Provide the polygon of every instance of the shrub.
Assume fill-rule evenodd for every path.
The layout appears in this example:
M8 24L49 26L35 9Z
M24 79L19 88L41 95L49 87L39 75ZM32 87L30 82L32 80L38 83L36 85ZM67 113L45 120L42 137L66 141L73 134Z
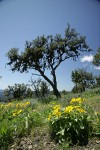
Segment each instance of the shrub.
M67 106L63 108L59 105L54 106L51 114L49 115L48 120L50 121L51 133L52 136L56 141L61 143L62 142L69 141L73 144L79 143L77 144L82 145L83 145L88 143L88 139L92 130L92 121L90 116L89 115L88 111L88 107L84 104L83 103L84 100L81 98L74 98L70 101L70 105Z
M34 128L40 126L42 126L47 115L49 114L50 110L48 109L43 110L40 112L35 109L38 106L32 106L30 101L26 101L20 102L16 101L18 102L1 103L0 104L0 137L0 149L4 150L8 149L9 144L12 144L15 139L18 138L29 135L30 133L34 132Z
M30 128L29 120L31 120L31 116L29 116L30 103L29 101L25 101L27 102L17 103L15 104L10 102L10 103L5 104L1 103L0 106L0 115L1 113L0 118L0 148L2 148L2 147L6 149L7 149L7 145L8 145L13 142L14 138L25 135ZM27 117L28 121L26 119ZM27 125L28 123L28 127Z
M49 84L45 81L40 79L40 78L36 80L33 81L32 77L30 81L31 83L30 87L31 86L33 88L35 96L38 98L42 99L47 98L47 97L49 94Z
M29 88L24 84L16 84L13 86L9 86L7 87L9 88L5 89L4 94L7 99L7 100L11 101L13 99L19 99L20 100L26 97L32 97L32 93L33 94L31 89Z

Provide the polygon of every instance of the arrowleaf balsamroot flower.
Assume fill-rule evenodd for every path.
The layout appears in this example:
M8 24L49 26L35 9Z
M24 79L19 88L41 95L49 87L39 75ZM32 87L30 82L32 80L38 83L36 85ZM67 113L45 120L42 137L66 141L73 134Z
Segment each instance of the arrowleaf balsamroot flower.
M61 111L60 113L61 106L60 105L56 105L55 107L54 105L53 112L52 114L58 117L61 116Z
M68 106L64 109L65 114L66 113L70 113L72 111L77 111L81 113L85 113L86 111L82 108L79 106L70 106L72 105Z
M71 99L70 104L75 103L79 103L80 104L84 101L86 100L84 99L83 99L79 97L80 98L72 98L72 101Z
M64 111L65 113L69 113L75 108L72 106L67 106Z
M61 116L61 112L58 110L54 110L53 113L53 115L57 116L57 117Z

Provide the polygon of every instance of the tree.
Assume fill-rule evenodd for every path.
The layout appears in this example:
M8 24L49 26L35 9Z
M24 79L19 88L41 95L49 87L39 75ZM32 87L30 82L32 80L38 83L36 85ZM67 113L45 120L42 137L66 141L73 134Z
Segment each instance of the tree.
M67 59L72 58L74 61L81 53L82 52L89 52L90 50L86 42L86 38L77 33L77 32L68 25L65 31L65 34L63 38L60 34L58 34L55 36L50 35L46 37L44 35L36 38L36 39L31 42L26 41L24 52L20 53L19 52L17 48L11 48L7 54L9 60L8 65L10 65L13 72L15 71L24 72L29 70L30 69L36 70L39 74L38 75L42 76L51 86L53 89L54 94L58 97L61 97L60 92L59 92L57 87L56 70L62 62L66 60ZM50 73L51 77L49 77L46 75L46 71L47 69ZM34 74L32 75L36 75L38 74ZM52 80L51 78L52 76Z
M64 95L68 94L69 92L65 90L63 90L60 92Z
M26 97L32 97L33 92L32 92L30 88L29 88L24 84L16 84L13 86L8 86L8 88L4 90L4 94L10 102L12 99L18 99L18 100L22 99Z
M36 97L40 97L40 89L41 79L40 78L36 80L33 80L31 77L30 84L31 82L30 86L32 87Z
M48 86L47 82L43 81L41 81L40 88L40 93L42 97L45 97L45 95L48 95L49 91L49 84Z
M80 93L84 91L84 86L83 88L82 84L77 84L72 88L72 92L75 93Z
M93 64L96 66L100 66L100 47L97 51L97 52L94 56L93 60Z
M40 78L36 80L34 80L31 78L30 82L31 84L30 85L33 89L36 97L45 97L45 94L46 96L49 92L49 85L48 85L46 81L45 83L45 81L40 79Z
M96 80L95 87L100 87L100 75L98 76L96 76L95 79Z
M93 87L95 83L94 78L92 74L92 73L87 72L83 69L80 69L72 71L72 76L71 74L72 80L72 82L76 83L75 84L74 88L72 90L73 92L77 92L76 93L85 91L86 88L93 88Z

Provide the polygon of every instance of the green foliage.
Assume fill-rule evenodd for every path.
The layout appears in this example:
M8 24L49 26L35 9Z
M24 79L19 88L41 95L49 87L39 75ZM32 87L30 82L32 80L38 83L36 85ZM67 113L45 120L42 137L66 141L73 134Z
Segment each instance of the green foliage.
M40 78L36 80L33 81L31 77L31 81L29 82L31 82L30 86L32 87L36 97L44 100L46 99L49 93L49 85L48 85L46 81L45 83L45 81L40 79Z
M64 97L64 101L63 102L61 98L58 102L54 97L51 97L51 101L48 103L42 103L36 99L28 99L21 102L22 101L15 101L7 103L0 103L0 150L4 150L8 149L8 145L12 144L14 145L13 141L14 143L18 138L20 142L21 137L32 137L32 139L36 139L38 138L41 142L38 143L38 145L37 149L41 147L40 143L44 143L48 142L52 144L55 138L58 142L63 141L59 144L61 145L54 143L54 147L53 148L57 149L56 146L59 146L59 149L63 149L67 150L71 144L72 143L68 141L72 138L72 139L76 138L76 140L77 141L73 140L73 143L79 141L82 145L88 141L89 135L93 133L94 136L100 135L100 110L95 108L93 104L97 104L99 108L100 102L100 98L99 94L94 94L94 96L90 97L90 91L88 91L81 97L87 97L88 101L83 101L83 99L81 98L74 98L68 103L67 104L68 99L69 99L74 96L78 96L70 93L68 94ZM51 133L52 132L53 140L52 142L49 133ZM93 90L92 88L91 93L92 93L98 90L97 89ZM46 138L45 138L45 134L47 137L47 133L49 137L49 142L46 136ZM88 126L88 130L86 126L86 124ZM64 136L63 133L67 133ZM85 136L83 131L85 131ZM68 132L64 132L64 130L66 131ZM44 141L44 137L45 139L46 141ZM50 122L50 127L49 125ZM41 133L42 135L39 134Z
M85 90L82 84L78 84L76 85L72 88L72 92L75 93L80 93L84 91Z
M64 95L68 94L69 93L65 90L64 90L60 92Z
M29 104L30 106L30 102L23 102L25 103L22 103L18 104L20 103L14 104L15 103L2 104L1 102L0 107L0 112L1 116L0 117L0 148L4 147L4 148L9 145L10 142L13 142L14 138L16 138L16 137L25 135L27 131L26 126L25 117L28 117L28 109L27 111Z
M33 94L31 89L29 88L24 84L16 84L13 86L8 86L8 89L5 89L4 94L6 96L7 100L11 101L13 99L19 99L20 100L26 97L32 97Z
M64 142L68 141L74 144L84 145L88 143L89 136L93 134L92 133L94 130L94 122L98 124L96 120L97 118L97 117L91 107L90 107L85 104L83 104L83 99L79 98L74 98L70 101L70 105L67 106L62 108L60 105L58 105L54 106L54 107L51 114L49 115L48 120L50 120L50 124L52 132L52 136L56 141L61 143Z
M95 80L96 84L95 82L95 87L100 87L100 75L98 76L96 76L95 78L96 82Z
M96 136L100 135L100 112L96 112L95 115L97 115L96 122L94 122L94 135Z
M30 69L36 70L39 74L37 75L40 75L50 84L53 89L54 93L57 97L60 97L61 96L57 88L56 70L62 62L66 60L67 59L71 58L74 60L75 60L80 56L81 52L89 52L90 50L86 42L86 38L82 36L75 31L75 29L71 28L70 25L68 25L65 31L64 37L58 34L54 36L50 35L46 37L45 35L36 38L36 39L30 42L26 42L25 47L25 51L20 54L19 55L18 49L14 48L11 49L7 54L9 61L7 64L10 65L12 71L26 72L27 71ZM46 71L49 70L50 72L51 77L49 78L47 74L46 76ZM52 81L51 79L52 77Z
M89 89L94 87L95 81L92 73L87 72L83 69L77 69L79 70L72 71L72 76L71 74L72 80L73 83L74 81L75 85L72 90L74 93L78 93L83 92L87 89L85 88Z
M95 89L90 89L84 92L83 95L84 96L88 98L91 98L92 96L93 100L95 96L99 97L97 96L100 95L100 88L93 88ZM99 98L98 97L98 99L99 99ZM96 100L95 99L95 101L96 101Z
M59 150L69 150L70 148L69 144L71 143L66 142L62 142L60 145Z
M98 52L94 55L93 64L96 66L100 66L100 47L97 51Z
M44 96L49 94L49 85L46 83L48 82L42 81L40 85L40 92L42 97L46 97Z
M35 106L33 111L33 107L31 105L30 101L24 101L26 102L22 102L12 103L10 102L6 104L1 103L0 106L0 138L0 148L4 148L7 149L7 146L15 140L15 138L20 138L29 134L33 131L35 127L42 126L43 122L44 124L44 119L48 117L46 116L50 113L49 109L41 112L35 111Z

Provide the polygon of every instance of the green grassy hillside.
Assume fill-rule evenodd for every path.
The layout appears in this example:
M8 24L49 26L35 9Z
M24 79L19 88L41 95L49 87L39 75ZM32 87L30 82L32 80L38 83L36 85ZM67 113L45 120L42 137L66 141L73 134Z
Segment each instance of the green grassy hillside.
M80 118L83 114L83 117L87 115L90 120L89 120L90 122L92 117L93 121L97 120L93 126L93 133L89 138L89 140L91 140L92 136L97 138L97 135L100 135L100 89L92 89L94 90L89 90L79 95L80 94L75 94L69 93L66 95L62 95L62 98L58 100L53 96L51 96L48 98L43 100L33 99L26 99L22 101L17 101L17 100L10 103L0 103L0 149L3 150L25 149L40 150L58 150L62 150L66 149L65 150L73 148L74 147L68 143L70 142L66 142L66 144L62 142L61 143L57 142L57 138L55 141L55 137L56 136L52 135L52 128L50 124L50 120L49 115L53 116L54 119L59 120L62 116L62 114L57 114L58 112L57 108L55 112L54 107L56 107L56 109L59 105L61 109L61 113L65 111L65 107L67 111L67 109L70 104L70 100L73 98L77 98L81 97L85 99L84 104L81 105L77 103L77 106L80 105L76 111L75 109L74 111L74 107L76 109L76 105L71 107L73 107L73 112L68 111L76 114L76 118L72 120L72 124L75 119L79 119L79 113L78 115L77 111L80 111ZM84 108L85 115L81 112ZM85 125L86 124L82 123L84 124L84 129ZM96 145L93 142L94 146ZM98 145L100 146L100 142Z

